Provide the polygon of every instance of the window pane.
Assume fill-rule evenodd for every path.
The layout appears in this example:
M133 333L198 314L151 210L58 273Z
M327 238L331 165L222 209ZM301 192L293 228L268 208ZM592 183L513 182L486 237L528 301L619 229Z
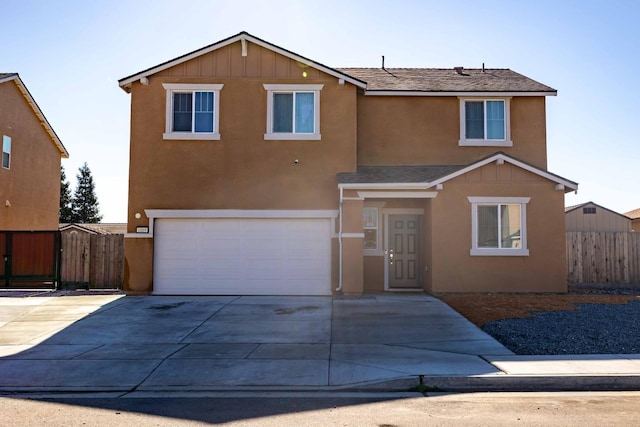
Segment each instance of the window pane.
M190 132L192 129L192 93L174 93L173 104L173 131L182 132Z
M378 208L363 208L363 224L364 228L378 228Z
M11 137L3 135L3 144L2 163L2 167L8 169L10 166L11 141Z
M288 93L284 94L280 93L273 94L273 132L289 133L293 132L293 93Z
M484 106L482 101L477 102L465 101L465 127L466 133L465 137L468 139L484 139Z
M505 139L505 122L504 101L500 100L494 101L486 101L487 121L487 139L497 139L501 140Z
M12 152L11 151L11 137L3 135L3 152L8 153Z
M213 120L214 92L195 92L195 132L213 132Z
M501 219L501 248L521 248L520 215L520 205L501 205L500 207Z
M377 246L377 230L375 229L365 229L364 232L364 249L378 249Z
M314 133L314 93L295 93L295 133Z
M498 211L497 206L478 206L478 222L477 226L478 230L478 239L477 246L480 248L498 248Z

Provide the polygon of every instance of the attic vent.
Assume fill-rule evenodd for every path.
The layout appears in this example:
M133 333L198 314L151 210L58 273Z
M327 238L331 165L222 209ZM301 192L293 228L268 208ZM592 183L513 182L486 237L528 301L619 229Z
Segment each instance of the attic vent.
M583 214L596 214L596 208L594 207L584 207L583 210Z

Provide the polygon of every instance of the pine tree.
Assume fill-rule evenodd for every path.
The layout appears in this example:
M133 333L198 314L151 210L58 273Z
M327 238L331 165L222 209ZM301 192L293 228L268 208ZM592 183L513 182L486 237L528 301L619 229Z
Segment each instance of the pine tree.
M68 223L73 221L72 200L70 184L67 180L65 171L63 166L61 164L60 174L61 178L60 185L60 195L59 218L59 223Z
M99 209L97 197L95 193L95 186L91 172L86 162L79 168L79 172L76 176L77 180L77 184L72 201L72 209L73 213L72 217L74 223L99 223L103 217L99 213Z

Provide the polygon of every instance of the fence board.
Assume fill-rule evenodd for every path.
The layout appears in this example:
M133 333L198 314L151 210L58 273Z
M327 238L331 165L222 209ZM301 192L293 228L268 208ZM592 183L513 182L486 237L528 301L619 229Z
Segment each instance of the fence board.
M124 235L92 235L81 233L63 233L62 238L62 284L72 284L94 288L122 288L124 277Z
M634 232L567 232L566 240L568 269L567 273L568 283L614 284L640 285L640 233Z

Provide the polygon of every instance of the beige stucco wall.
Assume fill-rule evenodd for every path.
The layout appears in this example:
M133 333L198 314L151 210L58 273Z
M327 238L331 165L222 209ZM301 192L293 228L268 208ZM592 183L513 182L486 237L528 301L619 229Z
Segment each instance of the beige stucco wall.
M567 288L564 218L564 192L555 190L555 183L507 164L499 166L492 164L446 183L443 191L432 202L432 222L439 225L432 227L432 242L431 281L428 285L429 292L564 292ZM531 197L526 209L527 221L526 225L529 256L471 256L471 206L467 196L516 197Z
M149 86L133 83L131 90L131 132L128 231L134 232L136 226L147 226L148 220L144 214L144 209L222 209L337 210L339 196L336 177L337 172L354 171L356 166L356 88L348 83L340 85L337 79L248 42L248 56L242 57L239 42L149 77ZM220 93L219 141L198 141L164 140L166 104L163 83L213 83L225 85ZM267 93L262 84L324 84L320 94L320 140L265 141L267 106ZM125 288L148 286L138 282L137 269L147 270L146 261L135 260L140 245L134 244L125 249L131 273ZM141 219L135 219L135 213L141 213Z
M511 99L510 106L512 147L460 147L458 143L460 138L460 100L456 97L434 97L358 96L358 164L363 165L424 165L469 164L498 151L502 151L509 155L526 161L539 168L546 169L546 142L545 97L516 97Z
M566 265L564 219L564 192L555 190L555 183L539 176L509 164L500 165L490 164L447 182L434 199L389 199L384 207L423 208L422 269L422 281L424 290L432 293L455 292L566 292ZM502 197L531 197L527 207L527 232L529 256L471 256L471 204L467 198L471 196ZM384 256L364 256L364 291L375 292L384 290Z
M9 230L54 230L58 229L61 154L41 124L39 120L13 81L0 84L0 146L4 135L11 137L11 158L10 169L0 168L0 229ZM10 207L6 207L6 201L10 202Z
M592 203L589 203L565 213L566 232L580 231L595 232L627 232L632 230L631 225L631 220L613 212L605 209ZM596 208L596 214L583 214L583 207Z

